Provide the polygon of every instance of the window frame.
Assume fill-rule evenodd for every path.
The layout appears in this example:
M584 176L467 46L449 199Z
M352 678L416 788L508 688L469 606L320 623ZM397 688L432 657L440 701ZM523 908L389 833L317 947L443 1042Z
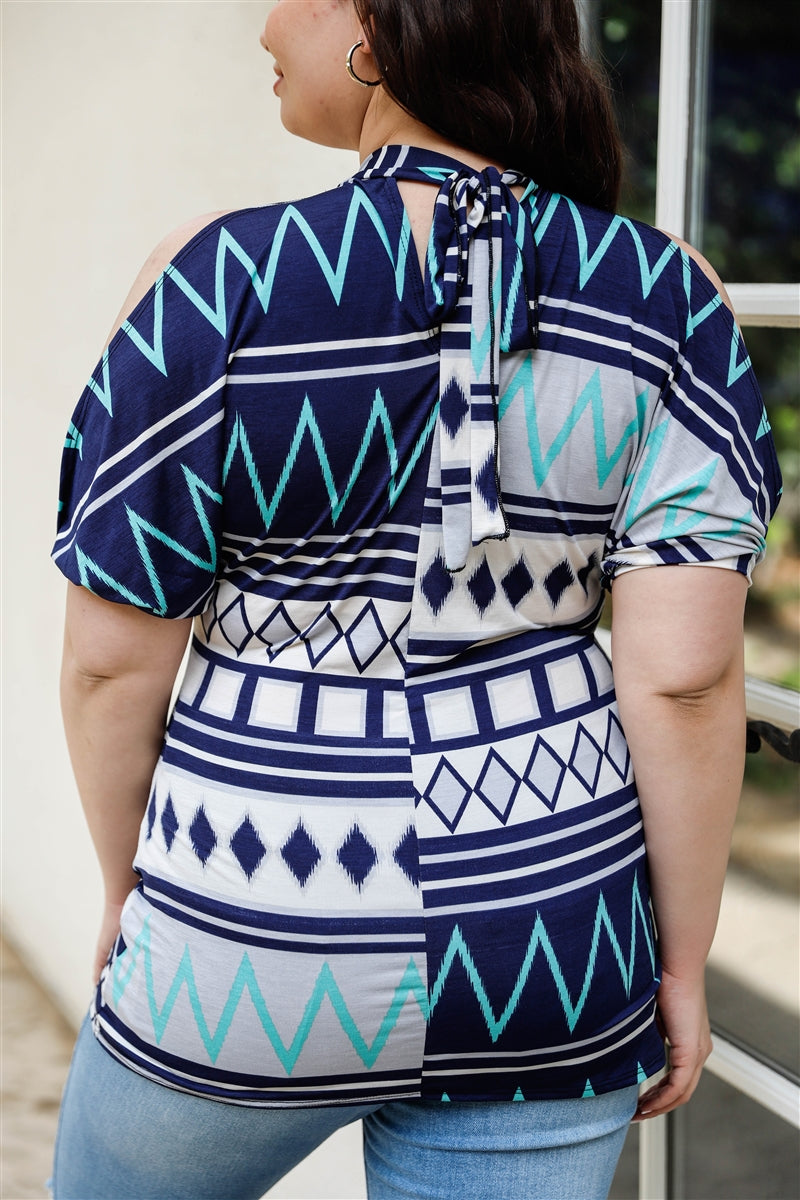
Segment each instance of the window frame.
M700 233L697 207L699 159L703 152L712 3L701 0L662 0L655 224L673 235L693 241ZM794 1126L800 1129L800 1086L745 1047L735 1045L714 1030L714 1049L704 1068ZM644 1122L640 1127L639 1160L639 1195L642 1200L674 1200L682 1154L679 1113ZM740 284L734 281L725 284L741 326L800 327L800 283L782 284L768 282ZM787 731L800 724L800 694L750 675L746 682L747 712L750 719L767 720Z
M712 0L662 0L657 148L655 225L673 236L693 242L701 241L701 165L704 159L707 116L707 87L710 56ZM748 1047L737 1045L713 1029L715 1047L704 1068L793 1126L800 1129L800 1085L762 1059ZM680 1193L684 1153L683 1114L681 1110L642 1123L639 1127L639 1200L676 1200ZM725 282L740 325L800 328L800 283L780 284L766 280L758 283ZM747 714L749 719L767 721L789 732L800 724L800 693L753 676L746 677ZM583 36L590 50L597 42L592 0L578 0Z

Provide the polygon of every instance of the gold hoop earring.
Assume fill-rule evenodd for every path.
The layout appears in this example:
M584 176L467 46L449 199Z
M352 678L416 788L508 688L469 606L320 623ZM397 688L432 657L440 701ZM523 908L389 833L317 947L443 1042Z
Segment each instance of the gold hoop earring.
M363 46L363 41L359 40L352 46L347 55L346 60L346 70L351 79L362 87L370 88L378 86L381 80L372 81L368 81L361 78L356 72L353 66L353 57L356 51Z

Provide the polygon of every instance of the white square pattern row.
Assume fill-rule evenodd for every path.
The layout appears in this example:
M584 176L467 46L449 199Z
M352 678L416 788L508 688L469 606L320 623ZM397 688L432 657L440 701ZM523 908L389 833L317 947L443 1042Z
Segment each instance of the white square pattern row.
M321 685L318 690L314 720L314 734L321 736L364 738L366 733L368 691L364 688ZM303 686L302 682L271 677L258 679L248 717L249 724L262 728L288 732L298 732ZM214 666L199 707L206 714L230 721L235 715L244 678L241 673L219 666ZM385 691L383 699L383 736L396 738L406 736L409 731L404 693L397 691ZM188 677L180 696L184 702L191 703L200 690L202 673L195 672L192 680Z
M486 682L493 722L496 728L501 729L538 719L541 714L530 671L523 671ZM470 688L465 686L429 694L425 698L426 715L431 738L435 741L451 738L475 736L479 728ZM575 656L545 665L551 702L556 712L562 712L587 702L590 698L589 684L580 657Z
M321 685L318 691L314 728L316 735L362 738L366 735L367 692L365 688ZM248 722L260 728L297 732L303 688L301 681L261 678L256 685ZM470 687L466 686L429 693L425 698L425 709L431 739L435 741L478 735L479 727ZM540 718L540 709L529 670L488 681L487 688L493 723L498 730ZM556 712L564 712L590 700L590 686L581 658L576 655L545 664L550 699ZM199 708L212 716L229 721L235 715L244 678L241 673L215 665ZM405 697L401 691L388 691L384 693L383 716L383 734L387 737L404 737L408 731ZM200 688L204 671L195 660L180 695L183 702L192 703Z

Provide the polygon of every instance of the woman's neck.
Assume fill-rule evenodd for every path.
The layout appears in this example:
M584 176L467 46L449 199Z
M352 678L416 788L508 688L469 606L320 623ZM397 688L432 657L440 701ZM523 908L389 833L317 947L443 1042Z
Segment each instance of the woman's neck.
M445 138L413 117L398 105L380 87L372 98L364 118L358 148L361 162L374 151L385 145L411 145L453 158L479 171L490 165L503 169L507 164L483 157Z

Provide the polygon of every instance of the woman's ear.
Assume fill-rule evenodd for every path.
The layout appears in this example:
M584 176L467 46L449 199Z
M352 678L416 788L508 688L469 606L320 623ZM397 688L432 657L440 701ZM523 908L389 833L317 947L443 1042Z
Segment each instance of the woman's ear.
M371 38L372 32L372 15L369 11L365 11L363 21L360 14L356 9L357 29L357 36L362 42L361 53L368 55L372 54Z
M372 54L372 50L369 33L361 27L359 30L359 37L362 44L360 48L360 53L364 55L371 56Z

